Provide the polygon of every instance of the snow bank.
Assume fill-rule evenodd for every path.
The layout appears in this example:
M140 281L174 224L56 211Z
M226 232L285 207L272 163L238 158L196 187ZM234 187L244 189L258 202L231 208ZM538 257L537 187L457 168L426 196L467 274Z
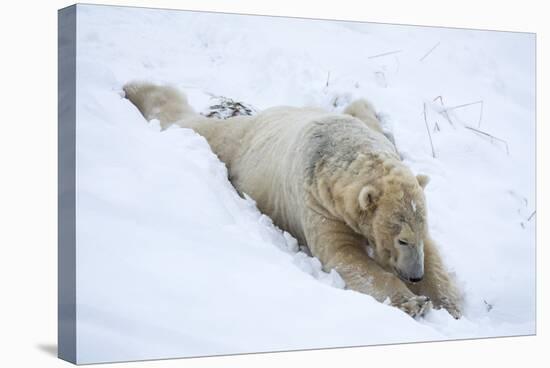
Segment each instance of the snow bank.
M535 333L535 217L529 218L535 209L534 35L520 34L199 13L78 5L77 92L77 324L78 363L316 348ZM249 198L240 198L227 179L227 171L202 137L187 129L173 128L161 133L157 122L148 123L121 94L121 85L134 78L173 84L187 93L193 106L200 112L209 104L209 93L225 96L263 108L281 104L314 105L337 111L353 98L367 96L381 111L408 166L432 178L427 190L431 231L466 295L465 318L455 322L445 311L434 311L419 321L368 296L343 289L343 282L336 273L324 273L318 260L301 251L294 238L276 228ZM438 95L446 107L484 101L443 113ZM432 157L426 124L431 132L436 158ZM506 142L493 139L466 127L478 129Z

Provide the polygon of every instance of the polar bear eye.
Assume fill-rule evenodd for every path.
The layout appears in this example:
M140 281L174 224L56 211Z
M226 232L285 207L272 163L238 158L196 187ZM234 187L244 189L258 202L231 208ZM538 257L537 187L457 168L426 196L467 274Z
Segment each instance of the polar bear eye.
M409 246L411 244L406 241L401 239L400 240L399 238L398 243L401 245L405 246Z

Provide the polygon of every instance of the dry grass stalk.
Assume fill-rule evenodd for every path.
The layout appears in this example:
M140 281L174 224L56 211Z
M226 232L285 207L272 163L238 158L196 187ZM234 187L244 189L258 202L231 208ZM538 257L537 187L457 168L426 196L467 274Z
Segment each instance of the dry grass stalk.
M473 105L480 104L480 112L478 122L478 128L480 128L482 119L484 102L483 100L478 100L480 101L475 101L470 103L449 107L444 110L449 111L456 109L467 107Z
M481 135L488 137L492 140L495 140L500 142L504 144L505 145L507 154L509 155L509 148L508 143L504 140L500 138L494 136L486 132L482 131L478 129L467 126L464 127L475 132Z
M433 144L428 122L427 121L426 107L426 103L424 103L423 107L424 119L430 142L432 153L433 158L436 158L435 150Z
M440 101L441 107L443 108L439 113L448 121L450 125L454 127L454 124L451 119L450 116L447 111L444 103L443 100L442 96L438 96L433 100L434 102L439 99Z
M368 57L368 59L371 59L384 56L390 55L402 52L402 50L394 50L396 51L392 51L384 53L371 56Z
M435 50L440 44L440 42L438 42L422 57L419 61L421 62Z

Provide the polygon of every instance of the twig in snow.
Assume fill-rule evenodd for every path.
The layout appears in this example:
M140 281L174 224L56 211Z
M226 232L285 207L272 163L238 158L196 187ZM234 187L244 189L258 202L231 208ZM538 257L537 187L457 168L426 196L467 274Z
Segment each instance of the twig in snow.
M396 51L392 51L384 53L371 56L368 57L368 59L371 59L384 56L390 55L402 52L402 50L394 50Z
M479 100L481 101L470 102L472 103L463 104L446 108L446 111L450 111L455 109L462 108L477 104L480 104L480 111L478 123L478 128L480 128L482 119L484 102L483 100Z
M527 221L530 221L536 213L536 209L534 212L533 210L533 213L528 217Z
M329 85L330 75L330 71L329 71L327 76L326 87L330 86Z
M441 104L443 108L444 106L444 104L443 99L441 95L437 96L437 97L433 99L433 103L434 102L439 99L440 100L440 104Z
M338 97L335 97L332 102L332 107L335 108L338 106Z
M519 201L526 207L528 206L528 202L527 198L517 193L513 190L509 190L508 193L513 197ZM521 209L518 209L518 213L520 213Z
M493 309L493 305L489 303L485 300L483 300L483 301L486 306L487 313L488 312L489 312Z
M440 103L443 109L439 113L448 121L450 125L454 127L454 125L448 113L444 104L442 96L438 96L433 100L434 102L439 99L440 101Z
M479 101L477 101L469 103L453 106L446 108L447 111L451 111L452 110L469 106L476 104L483 104L483 101L481 100Z
M421 62L428 56L439 46L440 42L438 42L422 57L419 61Z
M498 141L504 143L504 144L506 148L507 155L509 155L509 148L508 143L504 140L494 136L486 132L468 126L464 126L464 127L477 133L491 138L492 141L493 139Z
M433 158L436 158L436 156L434 148L430 131L429 126L427 121L426 108L426 103L424 103L423 108L424 117L425 123L429 138L431 147L432 153Z
M478 124L478 128L480 128L482 119L483 111L484 104L483 101L481 101L480 112Z
M384 73L380 71L376 71L375 74L377 78L377 82L382 85L383 88L387 88L388 86Z

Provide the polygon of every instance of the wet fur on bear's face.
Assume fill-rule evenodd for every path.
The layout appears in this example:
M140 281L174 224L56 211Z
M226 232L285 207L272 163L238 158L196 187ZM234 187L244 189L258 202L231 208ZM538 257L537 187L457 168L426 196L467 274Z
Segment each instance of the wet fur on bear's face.
M359 225L369 242L373 250L373 258L386 270L394 273L404 281L413 283L421 280L424 274L424 240L427 234L426 207L423 189L427 183L427 177L420 175L416 177L401 168L391 168L388 174L383 177L378 184L370 184L363 187L360 192L358 200L360 209L364 212L363 221Z

